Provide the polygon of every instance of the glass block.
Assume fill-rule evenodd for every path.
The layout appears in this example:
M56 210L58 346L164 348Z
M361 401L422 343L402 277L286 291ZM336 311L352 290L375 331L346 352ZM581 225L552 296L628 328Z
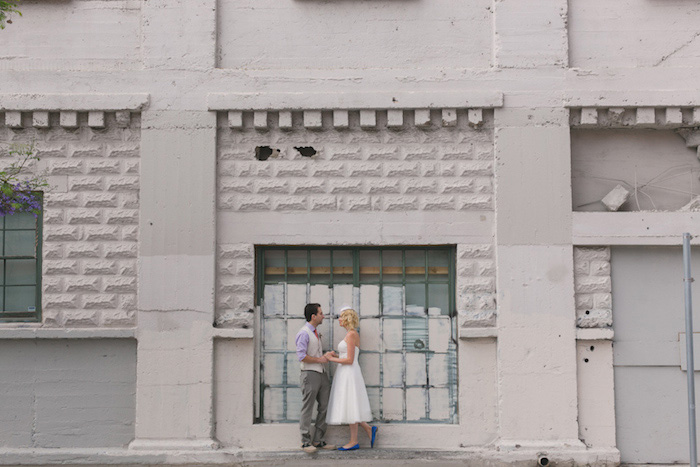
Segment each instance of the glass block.
M382 283L401 283L403 279L403 252L399 250L382 250Z
M291 352L286 354L287 365L286 378L287 376L286 384L290 385L299 386L300 382L300 363L297 356L295 352Z
M447 317L431 317L428 319L429 335L428 337L430 350L437 352L447 352L452 337L451 324L451 318Z
M375 250L360 250L359 255L359 268L360 282L365 283L379 283L380 256L380 252Z
M377 386L381 385L380 376L380 354L376 353L369 353L361 351L360 353L359 364L362 370L363 377L366 385L369 386Z
M380 399L380 388L374 388L368 387L367 392L370 404L372 415L373 420L380 420L380 406L381 408Z
M32 259L24 259L20 260L6 260L6 284L8 285L23 284L21 285L36 284L36 260Z
M338 316L341 308L349 306L350 307L354 307L353 301L354 289L351 284L345 284L343 285L335 285L332 290L333 300L333 315Z
M359 313L361 317L368 316L379 316L379 293L380 289L378 285L360 285L360 307Z
M447 279L449 274L449 250L428 250L428 274L434 278L442 278Z
M394 286L384 285L382 288L382 301L383 307L381 312L385 315L403 315L403 286Z
M286 417L287 421L298 421L300 417L302 406L302 396L300 388L287 388L287 404Z
M380 320L376 318L362 318L360 321L360 326L359 330L361 345L361 349L369 351L377 351L381 350L380 325Z
M382 378L382 385L385 387L404 387L404 364L403 355L400 353L385 353L383 356L382 368L383 368L381 376Z
M323 312L327 315L330 313L330 288L326 285L311 285L309 289L310 289L309 298L309 303L316 303L320 304Z
M12 229L35 229L37 221L33 214L29 213L18 213L10 216L5 216L5 229L9 230Z
M405 288L406 300L406 315L421 316L425 315L427 309L426 296L426 287L424 283L419 284L406 284Z
M353 283L353 256L352 251L346 250L334 250L332 253L333 279L333 283Z
M404 394L403 389L383 388L382 391L382 403L383 419L389 421L399 421L404 420L403 412L404 398Z
M280 282L284 281L284 275L285 261L284 256L285 252L281 250L268 250L264 252L263 264L264 274L264 282Z
M5 232L5 256L35 256L36 252L36 238L35 231L20 230L18 231L9 231Z
M308 279L307 272L308 274L308 250L289 250L287 253L287 281L291 283L306 283Z
M432 420L436 420L447 421L451 418L449 389L445 388L429 388L429 407L430 413L429 418Z
M306 323L305 319L297 318L288 318L287 321L287 351L296 351L296 335Z
M304 319L304 309L307 303L309 303L307 299L307 284L287 284L286 309L287 316L292 316L299 317Z
M285 389L277 388L267 388L264 390L263 403L264 404L263 411L263 416L266 421L281 421L285 418L284 401L284 393Z
M383 347L385 351L390 350L399 351L403 349L403 323L401 318L382 318L381 323L381 331Z
M5 311L19 311L23 312L34 311L36 306L36 286L7 286L5 289Z
M424 353L416 353L406 352L406 385L419 385L423 386L427 384L426 367L426 357Z
M405 250L405 261L406 283L425 283L425 276L426 254L425 250Z
M406 391L406 420L418 420L425 419L426 415L426 390L423 388L408 388Z
M406 318L404 332L404 348L408 351L423 351L427 350L428 340L428 320L425 318Z
M331 265L330 250L311 250L310 253L311 279L311 283L330 283L331 279L330 271Z
M430 308L437 308L440 310L439 315L450 315L449 304L449 284L428 284L428 296L429 294L428 302ZM437 315L437 312L433 313Z
M263 359L263 369L264 383L267 385L279 385L284 384L284 354L265 353Z
M286 322L282 319L273 319L265 319L263 325L264 329L263 336L263 348L267 350L284 350L284 339L286 336Z
M285 284L268 284L264 286L264 303L263 310L265 316L278 315L283 315L285 308Z
M448 385L449 379L449 359L447 354L434 354L428 356L428 370L429 384L432 386L438 386L443 387Z

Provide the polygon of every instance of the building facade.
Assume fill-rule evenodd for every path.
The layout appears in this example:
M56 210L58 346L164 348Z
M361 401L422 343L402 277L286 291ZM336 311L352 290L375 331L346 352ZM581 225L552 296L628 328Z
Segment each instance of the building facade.
M30 170L49 175L41 218L7 217L3 224L3 310L0 314L0 463L60 463L79 457L95 463L230 462L234 455L298 449L299 375L292 342L307 302L320 302L329 317L321 329L325 347L334 348L341 337L336 311L348 304L359 310L363 369L375 419L382 426L380 447L450 451L472 462L533 465L540 454L568 466L687 462L681 235L700 233L700 175L699 6L693 2L574 0L416 0L201 0L75 0L67 2L23 2L21 16L0 33L0 148L30 144L41 158ZM342 440L343 429L331 429L331 440Z

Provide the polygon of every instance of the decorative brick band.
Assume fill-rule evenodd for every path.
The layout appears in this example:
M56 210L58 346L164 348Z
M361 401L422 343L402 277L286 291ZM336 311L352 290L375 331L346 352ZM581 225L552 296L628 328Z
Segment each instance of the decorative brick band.
M484 123L483 108L454 108L432 109L424 109L410 109L312 110L294 111L290 110L260 111L231 110L227 112L227 120L229 128L265 130L274 129L290 130L296 128L304 128L312 130L320 130L326 128L344 129L351 128L374 129L388 128L393 129L401 129L413 127L425 128L442 126L446 127L457 126L462 122L472 127L479 127Z
M71 110L51 111L26 111L14 110L0 113L0 125L4 122L5 126L15 129L28 128L40 128L45 129L51 127L76 128L82 124L92 128L105 128L106 124L106 112L102 111L96 111L80 112ZM110 113L114 116L113 125L117 128L127 128L131 125L132 112L128 110L117 111ZM85 118L79 118L80 115L85 115Z
M570 123L572 127L591 128L622 127L649 128L676 128L700 126L700 107L583 107L581 108L571 108L570 117Z
M603 328L612 326L612 305L610 251L610 247L574 247L574 275L577 324L578 328Z

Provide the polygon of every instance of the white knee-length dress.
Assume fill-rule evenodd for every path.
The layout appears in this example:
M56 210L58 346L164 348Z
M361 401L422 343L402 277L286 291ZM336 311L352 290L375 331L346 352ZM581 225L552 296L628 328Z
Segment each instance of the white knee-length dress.
M356 346L353 364L339 364L337 368L333 379L326 420L328 424L335 425L348 424L372 421L371 410L363 376L358 361L360 350ZM344 339L338 346L339 358L347 358L347 343Z

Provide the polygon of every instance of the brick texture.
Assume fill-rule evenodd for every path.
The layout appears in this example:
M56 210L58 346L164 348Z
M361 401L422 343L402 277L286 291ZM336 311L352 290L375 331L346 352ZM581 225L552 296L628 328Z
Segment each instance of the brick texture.
M46 192L44 206L42 310L44 324L52 326L134 326L136 319L136 267L138 243L138 215L140 114L131 114L128 125L118 124L115 113L106 113L104 128L89 128L87 113L78 113L78 126L74 128L59 127L59 113L50 112L48 127L11 128L0 125L0 147L15 143L33 143L49 176L49 183L55 187ZM56 177L66 179L62 191L54 181Z
M610 247L574 247L574 274L577 326L581 328L603 328L612 326L612 305L611 282Z
M457 249L457 274L456 278L457 304L459 326L468 328L477 327L490 327L496 325L496 271L493 246L488 244L458 244Z

